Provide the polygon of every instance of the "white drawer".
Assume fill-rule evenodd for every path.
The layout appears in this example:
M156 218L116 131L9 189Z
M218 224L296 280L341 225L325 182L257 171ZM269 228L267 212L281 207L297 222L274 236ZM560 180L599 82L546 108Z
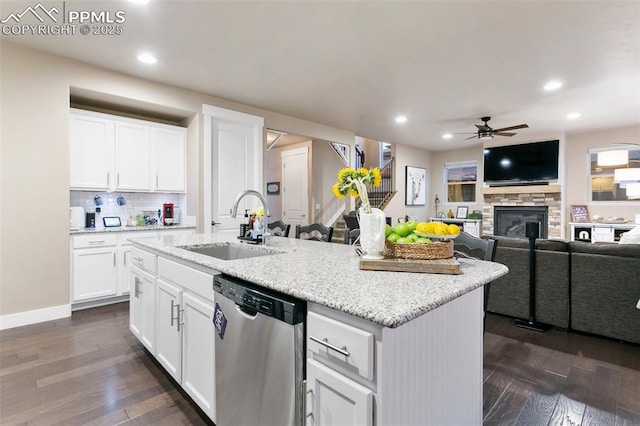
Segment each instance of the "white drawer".
M131 251L131 264L145 271L155 274L157 271L157 256L149 252L134 247Z
M592 242L614 242L614 231L613 227L604 227L594 226L592 229Z
M90 248L94 247L115 246L117 243L117 235L104 233L97 234L87 235L73 236L73 248Z
M372 333L339 322L312 312L307 313L307 347L310 351L321 355L327 359L341 363L357 369L359 375L373 381L374 373L374 347L375 339ZM347 356L327 346L327 344L349 353ZM318 339L324 343L319 343Z
M211 301L214 301L213 279L213 275L208 274L162 257L158 258L158 277L163 280L175 283L187 290L197 294Z

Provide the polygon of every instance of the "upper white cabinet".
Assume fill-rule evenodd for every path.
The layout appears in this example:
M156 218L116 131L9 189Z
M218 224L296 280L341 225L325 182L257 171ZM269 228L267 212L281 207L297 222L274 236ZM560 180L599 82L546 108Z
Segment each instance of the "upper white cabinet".
M186 133L184 129L178 130L160 128L155 130L155 171L154 189L157 191L178 192L184 192L186 189L186 171L184 165L186 162Z
M126 191L147 191L151 189L151 140L152 130L149 126L125 122L115 122L115 159L116 181L116 189Z
M136 192L160 191L165 192L186 192L186 132L185 128L81 110L72 109L70 124L70 189L113 190Z
M72 113L70 123L70 187L81 189L99 189L108 190L113 183L112 179L114 140L114 127L112 121L103 118L76 114Z

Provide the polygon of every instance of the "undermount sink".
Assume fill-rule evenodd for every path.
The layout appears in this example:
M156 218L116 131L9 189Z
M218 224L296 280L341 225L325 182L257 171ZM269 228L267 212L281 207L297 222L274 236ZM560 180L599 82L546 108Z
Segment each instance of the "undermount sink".
M212 257L223 260L235 260L277 254L280 252L267 251L255 248L251 248L237 244L227 243L220 244L201 245L191 246L186 246L180 247L186 250Z

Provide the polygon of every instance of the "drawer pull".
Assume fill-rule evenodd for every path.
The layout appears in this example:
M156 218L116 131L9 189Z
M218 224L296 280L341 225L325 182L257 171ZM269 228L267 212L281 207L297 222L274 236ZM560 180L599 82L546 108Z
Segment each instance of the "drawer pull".
M103 240L97 240L93 241L89 241L89 244L103 244L107 241Z
M327 338L321 339L319 339L315 337L310 335L309 339L324 346L345 356L349 358L350 354L347 350L347 349L346 345L341 348L338 347L329 343Z
M136 257L133 259L140 263L144 263L144 259L140 257Z

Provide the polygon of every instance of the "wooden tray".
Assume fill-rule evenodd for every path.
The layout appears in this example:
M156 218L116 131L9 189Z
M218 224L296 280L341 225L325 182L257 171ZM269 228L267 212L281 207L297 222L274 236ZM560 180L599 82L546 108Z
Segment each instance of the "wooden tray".
M441 274L459 274L460 270L458 261L452 258L445 259L423 260L419 260L400 258L385 257L384 259L378 260L360 259L360 269L365 270L391 271L398 272L436 273Z

